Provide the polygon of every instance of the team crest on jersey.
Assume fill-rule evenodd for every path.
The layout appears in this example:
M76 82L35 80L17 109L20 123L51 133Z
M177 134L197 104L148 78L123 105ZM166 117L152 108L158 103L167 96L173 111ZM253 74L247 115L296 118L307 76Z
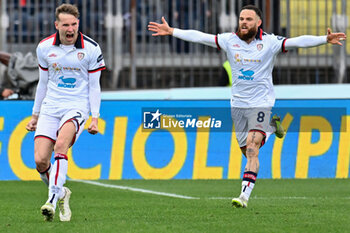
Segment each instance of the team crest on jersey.
M263 44L257 44L257 48L259 52L260 51L263 49Z
M85 54L81 52L78 52L77 55L78 59L81 60L84 58Z

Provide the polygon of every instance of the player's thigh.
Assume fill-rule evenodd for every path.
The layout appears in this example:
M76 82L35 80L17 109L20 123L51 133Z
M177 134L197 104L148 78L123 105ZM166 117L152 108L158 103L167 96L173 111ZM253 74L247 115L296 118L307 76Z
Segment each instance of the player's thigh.
M74 122L72 121L66 121L59 130L56 143L56 147L59 146L66 147L68 148L75 137L76 133L76 127Z
M78 110L70 110L65 113L60 122L60 128L58 134L59 138L63 137L65 139L70 140L70 145L73 145L74 143L78 138L84 129L85 124L88 118L88 115L82 111Z
M262 131L258 131L252 130L248 132L247 138L246 143L247 141L247 147L253 147L260 148L265 137L265 135Z

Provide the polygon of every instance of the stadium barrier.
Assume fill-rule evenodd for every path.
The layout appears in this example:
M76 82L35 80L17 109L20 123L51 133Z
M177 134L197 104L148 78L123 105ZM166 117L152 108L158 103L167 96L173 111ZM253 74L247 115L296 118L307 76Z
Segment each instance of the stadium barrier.
M74 179L240 179L244 170L245 160L236 141L230 117L229 100L104 100L101 106L100 131L99 135L91 135L84 131L75 145L68 153L68 177ZM280 114L287 132L285 139L276 139L273 134L260 151L260 178L349 178L350 136L350 99L285 99L276 101L276 105L272 112ZM33 101L0 101L0 140L0 180L39 180L39 175L35 169L33 141L34 133L26 131L25 126L29 120ZM191 117L207 121L212 113L216 119L207 123L212 126L207 129L190 127L198 124L192 122L187 128L178 126L170 131L168 127L182 117ZM150 126L151 120L147 116L158 111L163 114L161 121L168 112L167 123L162 125L162 129L157 129L157 124L144 130L144 126ZM219 128L214 128L218 120L223 121ZM88 120L85 128L90 124Z

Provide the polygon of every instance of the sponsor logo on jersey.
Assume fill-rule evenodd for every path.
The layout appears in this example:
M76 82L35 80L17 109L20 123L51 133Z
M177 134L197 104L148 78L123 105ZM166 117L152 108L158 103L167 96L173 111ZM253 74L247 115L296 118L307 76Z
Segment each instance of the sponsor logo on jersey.
M53 63L52 66L53 70L57 72L61 71L61 69L62 69L58 63Z
M254 71L250 70L244 70L242 69L240 70L241 74L242 75L238 76L238 79L245 80L252 80L254 79L253 74L254 76Z
M54 53L52 53L47 57L56 57L58 56Z
M233 47L240 48L240 45L238 44L234 44Z
M241 55L237 53L238 54L235 54L234 58L235 56L235 61L237 62L241 62L242 60L242 59Z
M78 52L77 55L78 59L81 60L85 57L85 54L82 52Z
M67 88L74 88L76 86L75 82L76 84L76 79L74 78L65 78L64 76L60 76L62 77L59 77L59 80L62 82L58 84L58 87Z
M257 44L257 48L259 52L260 51L263 49L263 44Z
M74 71L80 71L81 69L80 68L68 67L63 67L63 70Z

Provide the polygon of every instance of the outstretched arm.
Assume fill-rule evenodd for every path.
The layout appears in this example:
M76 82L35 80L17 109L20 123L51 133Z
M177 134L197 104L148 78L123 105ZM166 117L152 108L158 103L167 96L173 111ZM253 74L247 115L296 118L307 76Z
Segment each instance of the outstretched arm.
M328 27L328 31L326 36L313 36L307 35L291 38L286 40L285 45L285 47L288 51L288 49L297 48L304 48L313 47L328 43L342 45L340 41L345 40L346 38L346 34L344 33L332 33L330 29Z
M171 35L177 38L187 41L197 43L199 43L213 47L217 47L215 40L215 35L205 33L195 30L184 30L173 28L170 27L164 17L162 17L162 24L161 24L154 22L150 22L148 26L148 30L151 31L156 32L151 35L154 36L162 36Z

